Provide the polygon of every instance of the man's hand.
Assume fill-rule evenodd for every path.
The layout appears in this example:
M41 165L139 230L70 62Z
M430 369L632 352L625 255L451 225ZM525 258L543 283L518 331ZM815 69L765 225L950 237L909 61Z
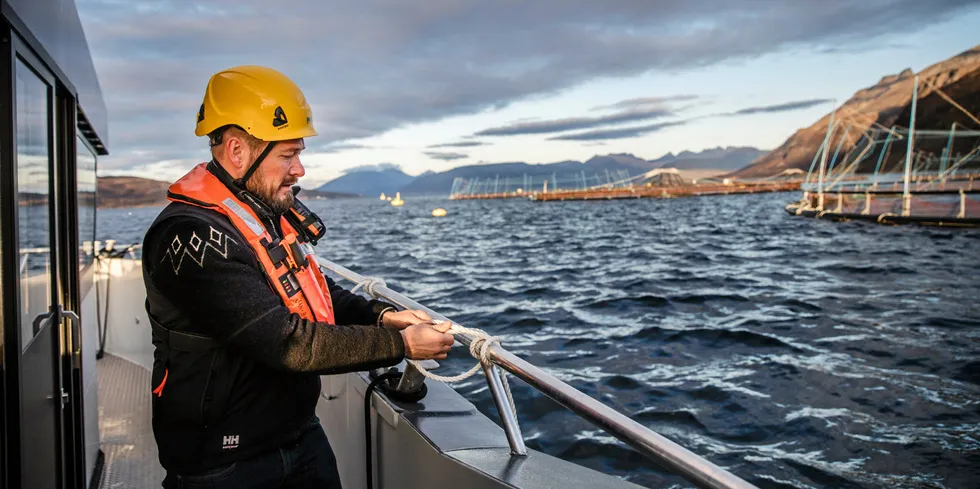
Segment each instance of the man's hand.
M431 317L423 311L419 310L406 310L402 311L390 311L384 314L382 321L383 326L390 327L402 330L410 326L431 321Z
M452 326L451 322L447 321L439 324L421 323L409 326L401 331L405 347L405 357L412 360L445 359L454 342L454 336L447 332Z

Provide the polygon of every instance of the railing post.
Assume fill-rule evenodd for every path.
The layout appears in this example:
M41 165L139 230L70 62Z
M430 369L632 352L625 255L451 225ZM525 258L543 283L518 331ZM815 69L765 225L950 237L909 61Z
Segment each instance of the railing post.
M952 145L955 133L957 123L953 122L950 130L947 145L942 154L941 162L940 167L940 177L943 183L945 183L946 178L945 174L948 160L951 155L952 149Z
M908 136L907 150L905 166L904 181L903 199L902 216L909 216L911 211L910 207L911 203L910 198L910 176L912 156L914 148L914 130L917 104L918 84L918 75L915 75L914 82Z
M527 456L527 451L519 425L518 419L504 386L499 368L491 363L483 364L483 370L504 430L506 435L513 455L523 456Z
M875 167L874 176L874 182L875 188L877 188L878 178L880 168L884 160L886 153L890 150L890 145L896 126L893 125L886 138L884 145L882 149Z
M822 212L824 204L824 197L823 188L826 170L827 161L829 154L829 146L832 133L835 128L834 123L835 108L829 116L827 132L823 146L823 152L819 168L818 181L818 203L817 210Z

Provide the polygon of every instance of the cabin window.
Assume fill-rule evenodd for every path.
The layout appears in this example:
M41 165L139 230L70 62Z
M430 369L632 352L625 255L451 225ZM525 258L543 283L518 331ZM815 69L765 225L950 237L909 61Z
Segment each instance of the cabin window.
M48 312L51 302L52 285L51 281L50 218L49 196L51 175L50 158L50 86L18 58L15 71L16 103L16 156L18 200L18 225L20 310L22 338L22 348L26 348L34 337L33 322L35 318Z
M94 244L96 229L96 189L97 183L96 168L97 160L94 152L90 150L84 138L78 136L76 161L77 169L77 190L79 261L80 269L85 269L94 262Z

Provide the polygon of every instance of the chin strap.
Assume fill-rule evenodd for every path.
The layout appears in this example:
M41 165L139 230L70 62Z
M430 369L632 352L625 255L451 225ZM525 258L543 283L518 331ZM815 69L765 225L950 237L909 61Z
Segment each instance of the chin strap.
M246 184L249 179L254 173L262 162L268 155L276 144L276 141L271 141L251 166L242 177L234 182L241 189L246 189Z

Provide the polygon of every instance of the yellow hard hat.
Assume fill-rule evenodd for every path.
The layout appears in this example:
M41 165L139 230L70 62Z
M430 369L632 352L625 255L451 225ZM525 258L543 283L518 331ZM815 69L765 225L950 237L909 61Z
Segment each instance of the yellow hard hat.
M203 102L198 113L195 134L203 137L224 126L235 125L258 139L271 142L309 137L317 134L313 126L311 109L299 87L290 79L274 69L258 66L237 66L214 74L209 80Z

